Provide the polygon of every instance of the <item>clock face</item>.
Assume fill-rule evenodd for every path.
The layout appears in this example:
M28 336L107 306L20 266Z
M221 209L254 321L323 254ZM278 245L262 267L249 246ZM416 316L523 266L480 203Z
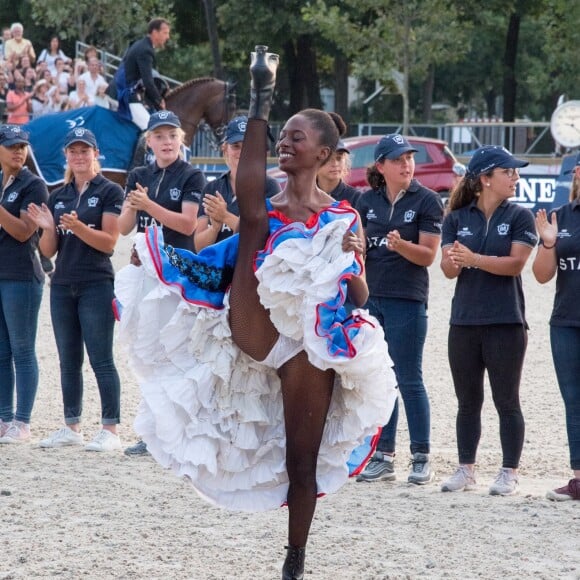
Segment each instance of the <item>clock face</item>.
M551 132L554 139L561 146L570 148L580 146L580 101L576 100L572 100L564 103L556 108L552 115L550 125Z

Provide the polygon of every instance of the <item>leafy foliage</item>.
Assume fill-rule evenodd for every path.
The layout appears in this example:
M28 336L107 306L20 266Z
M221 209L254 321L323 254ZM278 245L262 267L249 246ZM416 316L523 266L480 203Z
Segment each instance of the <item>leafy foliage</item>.
M96 45L111 52L121 53L131 41L143 35L146 31L147 22L156 14L171 20L173 2L169 0L131 0L123 2L118 0L56 0L29 0L32 10L32 17L36 23L42 23L45 27L57 30L60 37L66 40L72 38Z

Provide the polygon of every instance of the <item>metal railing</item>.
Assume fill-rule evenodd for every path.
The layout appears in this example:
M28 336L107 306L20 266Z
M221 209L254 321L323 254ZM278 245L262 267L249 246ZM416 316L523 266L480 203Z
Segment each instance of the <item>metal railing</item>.
M104 77L105 76L109 82L114 76L123 58L117 55L110 53L96 47L98 57L102 64ZM93 46L77 40L75 43L75 58L82 58L86 49ZM179 81L163 75L160 75L168 84L171 89L183 84Z

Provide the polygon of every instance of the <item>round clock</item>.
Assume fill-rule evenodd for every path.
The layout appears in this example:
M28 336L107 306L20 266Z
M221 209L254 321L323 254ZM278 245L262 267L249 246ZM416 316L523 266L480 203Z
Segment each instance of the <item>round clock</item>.
M580 146L580 100L571 100L565 102L556 108L553 113L551 118L550 125L551 132L554 139L558 144L564 147L571 148Z

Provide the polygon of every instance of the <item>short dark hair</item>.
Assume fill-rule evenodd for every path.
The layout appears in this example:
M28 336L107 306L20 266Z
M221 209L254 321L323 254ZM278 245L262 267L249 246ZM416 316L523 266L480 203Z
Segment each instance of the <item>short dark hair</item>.
M154 31L159 31L165 23L167 26L171 26L170 25L169 21L163 18L153 18L148 24L148 34L150 34Z

